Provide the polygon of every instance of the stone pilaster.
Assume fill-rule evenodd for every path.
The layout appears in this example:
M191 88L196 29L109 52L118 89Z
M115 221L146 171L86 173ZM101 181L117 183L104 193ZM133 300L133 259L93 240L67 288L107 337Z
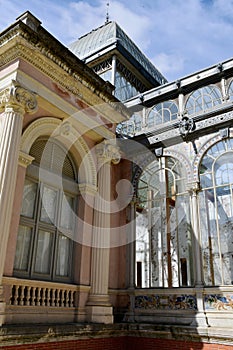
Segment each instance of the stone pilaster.
M111 227L110 218L111 184L111 161L115 164L119 163L120 159L118 148L108 141L105 141L98 145L96 149L98 160L98 194L95 200L95 207L93 225L92 255L91 260L91 289L87 307L87 317L89 321L101 323L113 323L113 311L109 300L108 289L109 275L110 231Z
M35 95L17 84L16 82L12 82L11 86L0 92L0 111L2 112L0 118L0 155L1 153L0 162L0 243L0 287L2 284L2 279L6 254L13 203L18 164L20 145L23 121L23 117L25 113L32 113L36 110L37 104ZM0 309L4 309L3 295L0 295ZM3 315L0 314L0 326L3 321Z

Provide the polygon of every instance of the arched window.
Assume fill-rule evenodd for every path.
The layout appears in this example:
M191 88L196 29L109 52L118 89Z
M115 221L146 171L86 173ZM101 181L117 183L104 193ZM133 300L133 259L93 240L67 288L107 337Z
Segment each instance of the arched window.
M195 114L209 110L217 105L221 104L222 103L222 99L220 91L216 86L206 86L192 92L187 101L185 109L189 115Z
M228 285L233 284L233 138L218 142L210 148L204 156L200 165L200 182L202 190L199 194L200 208L200 225L202 240L202 249L205 285Z
M228 93L230 100L233 100L233 81L232 81L229 86L228 91Z
M158 160L152 162L143 172L139 180L138 187L139 208L137 212L136 225L136 285L139 287L168 287L189 286L193 284L193 267L191 251L191 237L189 203L189 197L185 189L186 185L186 174L182 165L179 161L171 157L163 157Z
M148 128L154 127L154 126L170 122L177 119L178 115L178 108L176 104L172 101L165 101L154 106L150 111L147 118L147 124Z
M72 254L72 240L75 227L74 216L74 211L76 207L77 185L76 181L77 179L76 171L72 160L68 152L55 140L39 138L32 146L29 154L35 158L32 164L28 167L25 180L19 227L14 265L14 274L21 277L34 278L53 280L71 280ZM41 158L43 161L43 167L45 171L41 172ZM59 175L62 175L62 180L59 180Z

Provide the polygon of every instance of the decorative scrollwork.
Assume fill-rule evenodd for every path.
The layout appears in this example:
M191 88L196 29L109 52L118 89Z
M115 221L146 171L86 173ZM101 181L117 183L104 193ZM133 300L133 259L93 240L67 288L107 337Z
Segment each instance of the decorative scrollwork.
M96 150L97 155L99 158L103 158L107 161L111 161L114 164L118 164L120 161L121 157L119 149L116 145L107 140L106 140L102 143L97 145Z
M183 116L180 122L179 127L180 135L181 133L182 137L186 138L189 133L195 129L195 127L194 120L191 118L186 117L188 116Z
M19 85L16 81L12 81L11 85L9 86L4 90L0 92L0 110L4 110L7 107L12 107L23 110L23 112L30 113L34 113L37 109L37 102L35 93L32 92L26 89Z

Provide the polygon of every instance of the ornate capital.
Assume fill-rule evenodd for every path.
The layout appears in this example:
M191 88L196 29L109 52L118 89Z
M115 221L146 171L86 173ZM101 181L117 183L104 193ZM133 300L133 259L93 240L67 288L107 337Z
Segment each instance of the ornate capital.
M20 165L26 168L31 164L34 159L34 157L33 157L28 154L21 151L19 153L19 159L18 161L19 165Z
M195 195L201 190L200 185L200 183L198 182L189 182L188 184L187 182L187 187L186 187L188 192L191 194L195 194Z
M102 143L97 145L96 150L96 151L98 158L103 159L104 159L105 163L107 161L114 163L112 164L118 164L120 161L121 157L119 149L119 147L118 147L110 141L109 140L105 140Z
M16 81L12 81L11 85L7 87L7 88L0 92L0 111L2 111L7 108L12 108L23 114L26 112L27 113L34 113L37 109L37 102L36 97L34 93L20 86Z

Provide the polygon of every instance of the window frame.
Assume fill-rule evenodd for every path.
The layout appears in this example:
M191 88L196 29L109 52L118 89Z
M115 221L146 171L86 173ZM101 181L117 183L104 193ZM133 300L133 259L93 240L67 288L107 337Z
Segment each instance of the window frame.
M46 170L40 171L40 167L37 163L33 163L28 166L26 173L24 184L25 186L27 180L37 185L35 198L34 199L34 212L32 218L22 214L20 216L19 226L27 227L31 229L31 235L28 256L27 269L23 270L14 266L13 272L14 276L24 278L36 279L63 282L71 282L73 279L73 274L72 261L73 257L74 243L72 238L77 228L76 226L75 213L77 213L78 205L78 196L79 192L78 185L75 178L73 179L63 176L61 180L58 174L56 174L50 170ZM51 241L51 259L49 265L49 272L47 273L35 271L36 256L37 252L38 237L40 231L48 232L52 234ZM55 216L54 223L43 222L40 218L42 203L43 188L50 188L56 191L57 196L56 201ZM56 274L59 255L58 248L60 235L69 238L69 246L67 254L68 267L67 270L67 275L58 275ZM73 209L71 220L71 229L67 228L62 228L61 219L61 213L64 195L68 196L72 199ZM69 154L70 161L71 160L74 167L72 159ZM57 142L56 142L59 146L61 145Z

